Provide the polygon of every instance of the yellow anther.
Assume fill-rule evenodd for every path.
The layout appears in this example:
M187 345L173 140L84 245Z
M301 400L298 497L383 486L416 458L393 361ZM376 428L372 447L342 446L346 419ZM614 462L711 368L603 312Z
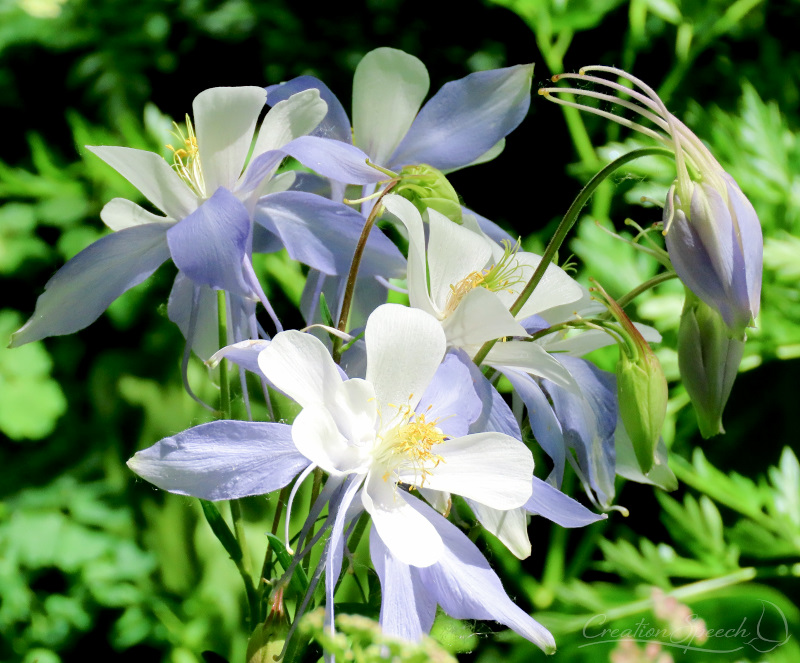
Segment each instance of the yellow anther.
M172 166L178 174L199 197L206 198L205 184L200 159L198 144L191 120L187 113L186 118L186 129L187 135L185 135L178 124L173 122L176 131L172 134L185 146L177 149L172 145L167 143L166 147L173 152L173 162Z

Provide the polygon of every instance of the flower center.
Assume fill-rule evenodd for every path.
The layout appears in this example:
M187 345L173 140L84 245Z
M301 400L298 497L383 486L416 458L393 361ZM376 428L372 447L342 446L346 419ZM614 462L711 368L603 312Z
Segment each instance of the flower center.
M196 135L190 117L186 114L186 136L177 123L173 123L175 128L174 135L184 147L176 148L169 143L165 146L173 152L173 162L172 166L178 174L199 197L207 198L199 151Z
M476 287L483 287L493 292L504 290L511 294L515 294L514 286L524 282L522 268L516 258L520 245L519 238L513 246L506 239L503 243L504 247L504 254L498 262L490 267L479 272L473 272L469 274L454 285L450 284L450 292L446 301L444 315L446 317L453 313L465 296Z
M399 474L404 474L403 482L411 484L412 489L416 487L423 487L431 472L443 459L433 452L433 447L445 441L446 436L436 425L437 421L427 422L424 414L406 412L403 418L407 421L393 428L385 438L378 455L378 461L386 468L383 478L386 482L393 476L395 481L400 481ZM413 482L407 478L409 473L413 473L414 477ZM413 415L413 421L408 420Z

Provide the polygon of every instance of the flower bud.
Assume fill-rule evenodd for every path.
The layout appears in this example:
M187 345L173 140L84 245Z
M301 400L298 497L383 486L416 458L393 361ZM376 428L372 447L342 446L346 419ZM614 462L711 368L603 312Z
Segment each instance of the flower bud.
M271 603L271 608L265 621L257 626L251 635L247 645L246 657L247 663L275 663L284 647L289 628L289 623L284 609L282 589L278 589Z
M640 468L646 474L652 469L656 451L665 417L668 397L668 388L661 364L649 346L637 330L636 352L630 353L622 349L616 368L618 398L621 418L632 442Z
M731 177L721 170L714 173L705 173L702 181L682 187L677 183L670 189L664 211L664 224L667 249L674 268L682 282L702 301L719 313L734 337L741 337L746 327L752 326L758 313L762 278L763 240L760 224L754 208Z
M620 417L632 443L638 463L643 473L647 474L654 466L656 450L665 418L668 398L668 386L660 362L644 338L616 301L610 297L597 285L597 290L603 294L606 306L620 324L622 328L615 332L621 336L618 340L620 356L616 366L617 389Z
M693 404L701 433L705 439L725 432L722 423L722 413L731 391L743 353L744 345L744 336L732 338L725 322L717 311L687 291L678 334L678 358L681 377Z
M462 218L461 203L455 190L442 172L426 164L407 166L399 172L400 182L392 191L413 203L422 215L428 207L434 209L456 223L461 224Z

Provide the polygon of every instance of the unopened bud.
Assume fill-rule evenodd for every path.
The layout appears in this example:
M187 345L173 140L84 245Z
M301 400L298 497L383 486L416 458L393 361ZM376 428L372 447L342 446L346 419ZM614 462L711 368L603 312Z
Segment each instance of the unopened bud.
M620 356L616 366L617 390L620 416L633 445L636 457L642 472L647 474L654 466L656 450L665 418L668 398L668 386L660 362L644 338L616 301L598 286L598 290L603 294L608 309L621 325L624 336L619 342Z
M717 311L731 331L732 336L741 337L746 327L753 325L759 309L762 276L763 242L760 224L754 208L733 179L721 170L708 174L702 182L694 182L679 196L677 183L670 190L664 210L664 223L667 247L670 259L680 279L698 298Z
M283 605L283 589L279 588L271 600L271 607L265 622L258 625L251 635L248 643L246 655L247 663L276 663L284 647L289 629L289 622Z
M442 172L426 164L407 166L399 172L400 182L392 191L413 203L419 212L423 215L427 208L434 209L456 223L462 224L462 214L461 203L455 190Z
M678 337L678 358L681 377L694 407L701 434L707 438L723 433L722 414L731 391L744 350L744 336L731 338L729 329L720 314L687 290L686 298L681 318Z

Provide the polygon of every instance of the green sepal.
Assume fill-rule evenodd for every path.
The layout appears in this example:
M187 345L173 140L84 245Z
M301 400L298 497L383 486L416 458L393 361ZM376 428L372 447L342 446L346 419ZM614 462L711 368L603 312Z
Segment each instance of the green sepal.
M462 214L461 203L455 190L442 172L426 164L403 167L399 174L399 181L392 192L401 196L412 202L422 215L428 208L436 210L457 224L462 224Z

